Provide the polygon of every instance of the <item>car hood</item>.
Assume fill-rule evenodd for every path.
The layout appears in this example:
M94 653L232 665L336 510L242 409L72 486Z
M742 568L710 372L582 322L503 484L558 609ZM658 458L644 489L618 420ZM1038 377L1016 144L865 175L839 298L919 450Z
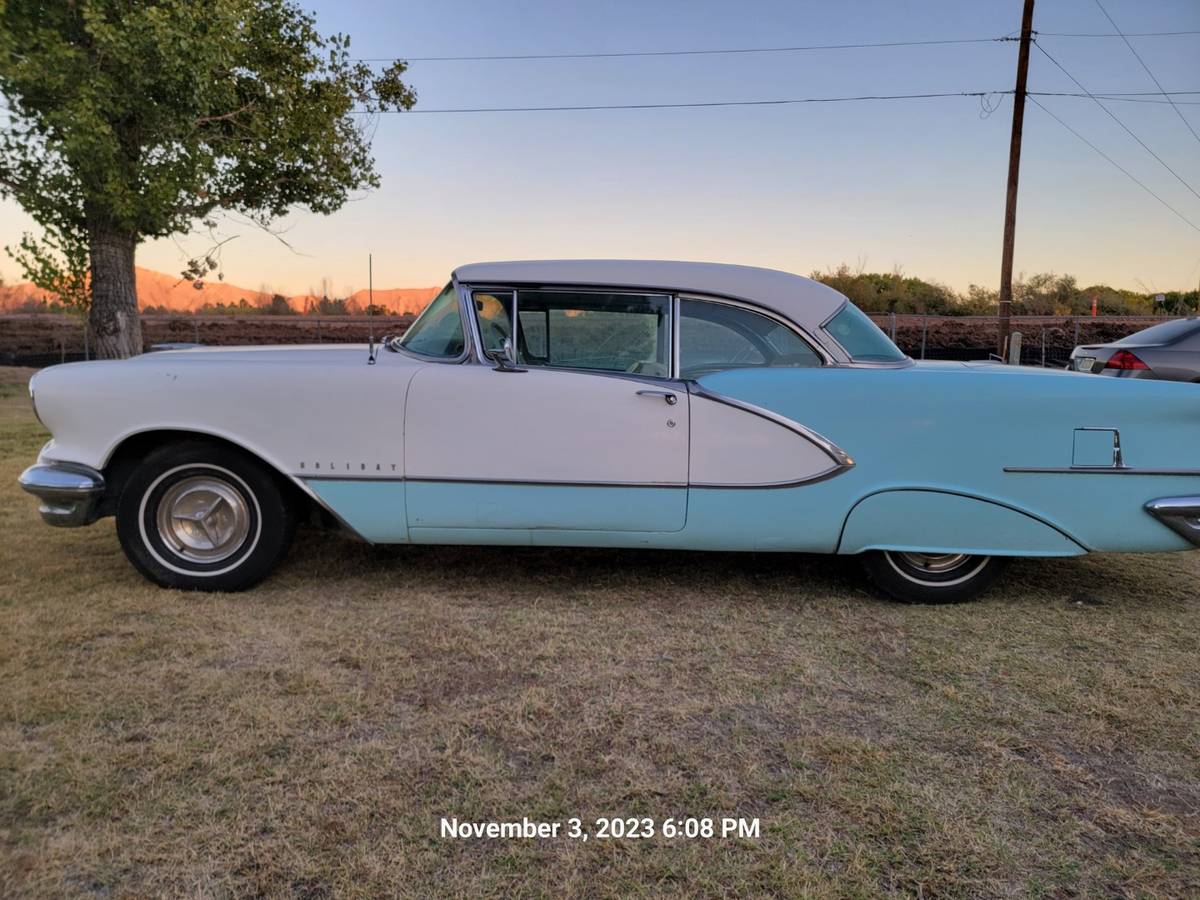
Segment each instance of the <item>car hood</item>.
M366 365L370 346L364 344L320 344L199 347L151 352L126 360L121 364L134 365L213 364L236 362L255 363L321 364L326 365L358 364ZM376 344L377 351L382 351L381 346Z

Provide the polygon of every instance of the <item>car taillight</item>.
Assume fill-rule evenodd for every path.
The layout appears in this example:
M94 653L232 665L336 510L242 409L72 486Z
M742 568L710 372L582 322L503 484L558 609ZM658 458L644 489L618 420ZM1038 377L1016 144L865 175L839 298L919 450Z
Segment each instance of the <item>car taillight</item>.
M1125 350L1120 350L1111 357L1105 365L1105 368L1111 369L1130 370L1148 370L1149 366L1142 361L1132 352Z

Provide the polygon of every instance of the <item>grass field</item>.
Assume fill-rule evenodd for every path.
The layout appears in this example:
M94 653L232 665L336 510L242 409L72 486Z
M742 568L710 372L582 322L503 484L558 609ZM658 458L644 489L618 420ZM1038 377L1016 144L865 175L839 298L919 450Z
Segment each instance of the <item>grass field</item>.
M1113 896L1180 897L1200 893L1200 554L1019 562L984 602L955 608L909 608L866 594L852 560L607 551L365 547L334 536L303 532L280 574L246 595L181 594L149 587L122 559L110 519L78 531L46 529L14 481L46 437L29 412L21 370L0 371L0 896L503 896L507 895ZM759 817L760 839L456 840L439 836L439 818L558 820L614 815Z

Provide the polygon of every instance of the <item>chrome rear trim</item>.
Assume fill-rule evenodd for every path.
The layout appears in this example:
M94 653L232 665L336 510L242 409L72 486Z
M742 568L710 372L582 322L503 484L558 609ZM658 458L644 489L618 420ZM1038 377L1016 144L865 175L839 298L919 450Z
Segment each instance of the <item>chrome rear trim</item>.
M1194 545L1200 546L1200 496L1186 496L1182 497L1166 497L1150 501L1145 506L1146 511Z

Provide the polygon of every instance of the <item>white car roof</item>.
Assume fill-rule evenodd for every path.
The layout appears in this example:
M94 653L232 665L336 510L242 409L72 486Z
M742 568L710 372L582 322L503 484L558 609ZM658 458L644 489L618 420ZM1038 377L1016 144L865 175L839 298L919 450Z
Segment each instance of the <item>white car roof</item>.
M715 295L750 302L774 311L813 333L848 302L846 297L828 286L804 277L772 269L715 263L648 260L537 260L475 263L461 266L453 273L458 282L470 284L529 284L553 286L608 286Z

